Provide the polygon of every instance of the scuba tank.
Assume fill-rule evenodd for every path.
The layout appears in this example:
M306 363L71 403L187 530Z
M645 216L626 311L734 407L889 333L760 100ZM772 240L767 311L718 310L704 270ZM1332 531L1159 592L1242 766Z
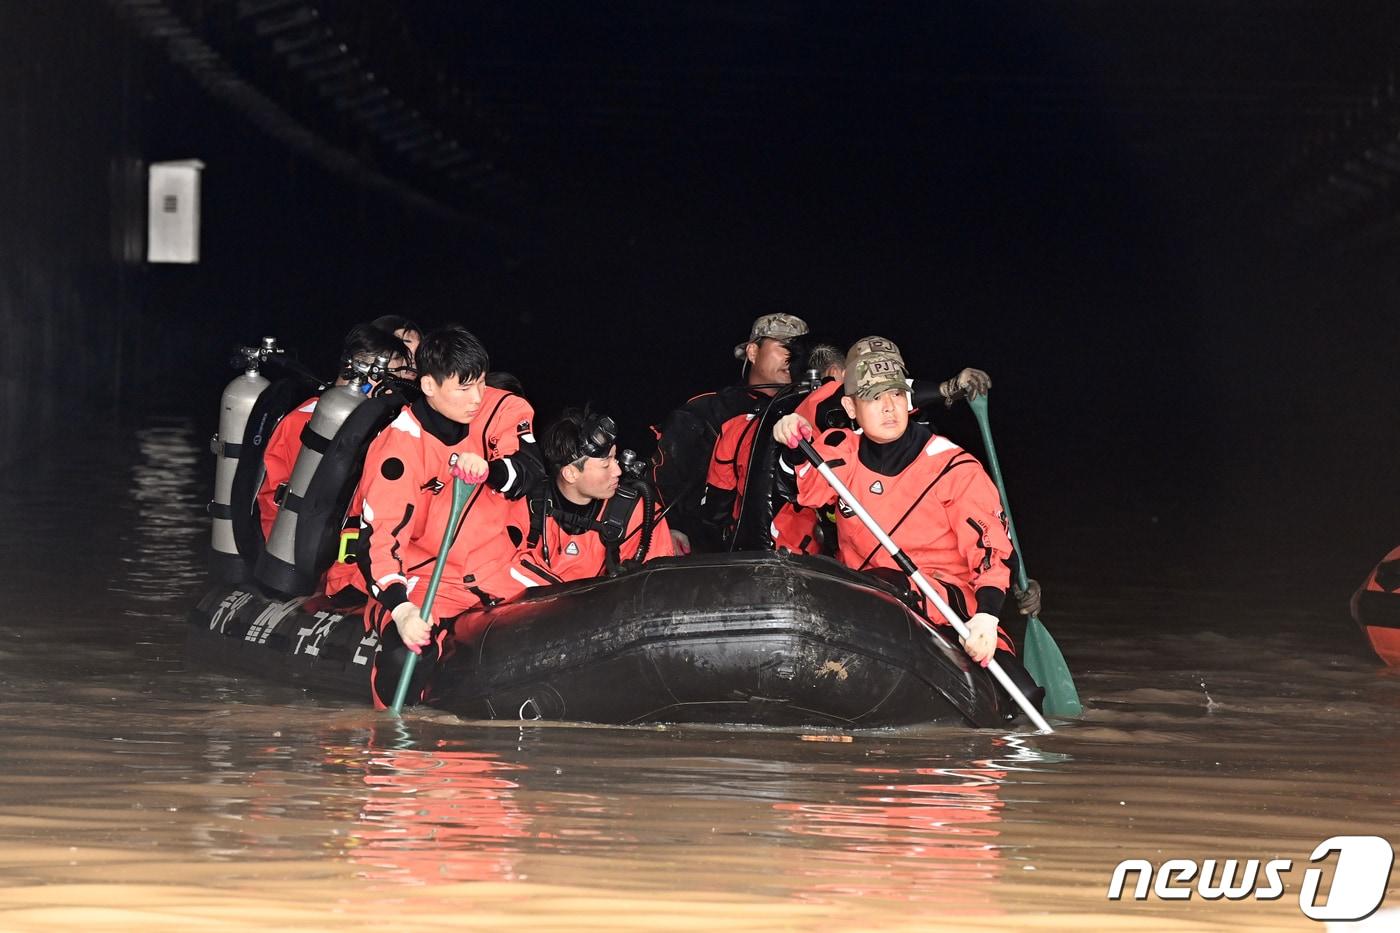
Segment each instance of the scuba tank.
M240 552L234 532L231 499L232 489L243 450L243 440L250 412L270 381L260 374L260 368L270 357L281 353L274 337L264 337L259 347L240 347L234 361L244 372L227 385L221 397L221 411L218 431L211 440L211 452L217 456L213 499L207 507L212 519L210 566L211 575L220 582L241 583L246 579L248 567L244 555Z
M325 386L320 380L302 370L293 362L280 357L262 371L271 381L252 407L242 439L242 448L231 489L232 530L239 554L251 571L265 546L261 507L258 496L267 474L264 458L275 432L286 416L310 398L318 396ZM280 376L273 372L274 367L288 372Z
M369 380L379 378L387 371L389 356L380 354L372 363L351 361L349 382L345 385L331 387L321 394L311 419L302 432L301 445L290 480L263 553L257 560L256 579L272 590L287 595L305 595L315 587L315 572L298 571L297 544L299 517L303 500L321 463L337 432L355 410L365 402L370 389Z
M729 551L772 550L774 546L770 528L781 503L775 499L775 477L779 452L772 436L773 425L784 416L795 411L807 394L820 384L818 373L809 370L807 380L784 386L756 417L757 424L749 455L744 489L740 491L740 507L729 542Z

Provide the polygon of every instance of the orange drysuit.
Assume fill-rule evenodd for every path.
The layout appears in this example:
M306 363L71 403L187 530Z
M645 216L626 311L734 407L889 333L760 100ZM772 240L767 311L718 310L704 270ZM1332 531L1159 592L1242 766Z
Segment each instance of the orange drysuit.
M705 477L722 425L736 415L762 411L772 398L746 386L732 386L716 392L702 394L691 399L683 406L669 413L660 425L652 427L658 441L653 472L654 485L668 509L669 526L687 535L696 551L713 551L722 549L723 543L716 539L714 529L701 505L705 490Z
M425 398L410 405L370 445L356 499L361 517L358 587L373 597L366 609L366 627L380 631L386 650L398 642L389 613L403 601L421 604L442 544L451 508L451 469L459 457L470 452L487 459L491 475L473 489L445 556L443 573L430 615L444 620L472 608L511 598L525 588L510 573L510 565L528 527L528 511L522 495L543 472L533 448L533 408L521 397L486 386L480 416L470 425L456 424L432 409ZM376 676L375 700L383 703Z
M834 397L839 399L845 386L841 380L828 378L808 394L796 408L795 413L801 416L818 431L836 426L825 422L821 415L823 408L829 407L826 403ZM840 413L844 416L844 410Z
M976 458L919 423L911 423L901 438L888 444L876 444L851 431L831 430L813 442L816 449L876 521L932 583L941 587L950 606L965 619L978 611L998 615L1011 579L1007 562L1012 552L998 491ZM842 504L837 506L838 558L842 564L857 569L880 567L899 568L861 521ZM835 491L812 465L804 461L795 467L798 502L815 509L837 502ZM791 467L800 454L792 450L783 454L784 463ZM940 614L930 613L934 623L942 621Z

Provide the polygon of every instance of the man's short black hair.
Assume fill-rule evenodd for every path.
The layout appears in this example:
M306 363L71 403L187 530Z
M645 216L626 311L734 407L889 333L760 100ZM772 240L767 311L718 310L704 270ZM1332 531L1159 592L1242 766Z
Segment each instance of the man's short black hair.
M551 476L557 476L564 466L577 462L585 426L594 414L589 408L570 407L563 410L558 417L540 433L539 446Z
M564 466L578 463L589 457L602 457L617 444L617 429L611 418L587 406L581 409L576 407L565 408L558 417L544 429L539 438L539 447L551 476L557 476Z
M403 340L397 337L393 333L370 323L360 323L351 328L343 342L340 359L342 375L348 377L351 365L357 358L385 355L391 358L397 356L408 362L413 360Z
M454 377L463 383L475 380L489 370L489 357L485 348L473 334L459 325L448 325L425 335L417 350L417 363L420 377L430 376L439 383Z
M374 319L371 323L375 326L387 331L392 334L398 331L415 332L421 335L425 332L415 321L401 315L387 314Z

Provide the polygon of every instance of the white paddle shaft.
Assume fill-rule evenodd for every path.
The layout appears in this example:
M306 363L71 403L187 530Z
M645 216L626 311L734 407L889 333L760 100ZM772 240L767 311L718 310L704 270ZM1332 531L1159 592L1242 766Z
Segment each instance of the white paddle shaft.
M970 634L968 627L937 593L912 561L899 548L807 441L801 441L803 452L836 492L840 498L891 555L929 601L934 605L962 639L966 640ZM987 663L987 669L1041 732L1050 733L1054 731L1045 719L1024 694L1012 681L996 660L992 657Z

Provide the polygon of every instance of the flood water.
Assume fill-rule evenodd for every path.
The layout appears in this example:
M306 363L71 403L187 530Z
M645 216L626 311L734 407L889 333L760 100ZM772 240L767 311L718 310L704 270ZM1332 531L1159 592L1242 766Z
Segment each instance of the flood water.
M1299 911L1299 889L1314 846L1333 835L1377 835L1400 841L1395 788L1400 772L1400 680L1366 656L1344 612L1298 609L1286 588L1269 594L1199 586L1187 571L1095 567L1046 582L1047 622L1075 670L1087 714L1049 736L947 728L847 734L704 727L630 728L475 723L418 711L398 723L368 706L318 700L297 689L198 668L184 658L185 613L202 586L208 441L185 422L156 420L0 471L0 514L6 516L0 598L0 930L715 929L1324 929ZM1108 900L1108 882L1121 859L1292 859L1282 898ZM1367 926L1395 928L1398 869L1385 906Z

